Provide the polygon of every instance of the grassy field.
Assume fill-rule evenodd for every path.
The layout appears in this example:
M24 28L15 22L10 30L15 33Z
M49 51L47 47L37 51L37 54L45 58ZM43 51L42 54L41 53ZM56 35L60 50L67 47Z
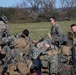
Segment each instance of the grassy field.
M51 26L49 22L42 22L40 23L32 23L18 24L8 24L8 25L10 29L11 34L14 35L19 32L21 32L25 29L28 29L30 32L30 36L31 36L33 40L38 40L44 36L49 32L50 32L50 28ZM68 33L66 32L70 31L70 25L75 23L76 25L76 21L58 21L58 23L61 27L64 33Z

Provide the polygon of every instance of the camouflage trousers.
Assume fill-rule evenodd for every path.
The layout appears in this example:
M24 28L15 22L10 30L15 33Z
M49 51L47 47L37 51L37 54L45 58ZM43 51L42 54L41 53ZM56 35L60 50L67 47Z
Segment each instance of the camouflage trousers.
M58 54L53 54L51 55L43 55L41 59L42 67L42 68L46 68L49 69L49 73L51 74L55 73L54 74L58 73L59 63L59 58Z
M53 73L58 73L58 55L52 55L50 59L50 71L51 75Z

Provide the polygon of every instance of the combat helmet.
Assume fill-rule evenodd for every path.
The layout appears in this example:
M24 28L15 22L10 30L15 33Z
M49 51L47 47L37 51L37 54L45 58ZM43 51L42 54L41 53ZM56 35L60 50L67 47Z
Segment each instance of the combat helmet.
M0 18L4 23L7 23L8 21L6 16L4 15L3 14Z

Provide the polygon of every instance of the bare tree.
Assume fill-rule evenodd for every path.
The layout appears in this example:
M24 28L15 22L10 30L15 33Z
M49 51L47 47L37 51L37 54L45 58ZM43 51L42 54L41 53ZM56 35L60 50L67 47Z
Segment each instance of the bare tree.
M27 2L27 4L28 2L30 7L31 7L33 11L38 11L41 3L41 0L26 0Z
M50 10L54 8L55 6L55 4L56 0L41 0L41 7L45 9L45 11L49 12L47 11Z
M65 16L69 17L70 19L71 17L72 16L74 12L72 11L76 10L72 8L76 7L76 0L60 0L61 7L63 12L66 12Z

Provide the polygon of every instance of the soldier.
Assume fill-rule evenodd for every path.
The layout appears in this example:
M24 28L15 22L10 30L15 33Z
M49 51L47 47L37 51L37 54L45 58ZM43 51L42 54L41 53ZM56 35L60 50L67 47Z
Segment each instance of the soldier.
M42 65L42 70L44 70L44 72L49 72L50 74L54 74L58 73L57 69L58 71L58 47L52 44L51 45L51 40L49 39L45 39L47 40L43 40L43 41L38 43L37 46L40 50L42 53L40 57Z
M28 29L24 29L22 33L22 36L26 36L25 37L28 41L32 42L32 40L30 36L29 35L29 30Z
M56 25L56 18L55 17L51 17L50 20L51 26L52 24L51 29L51 33L50 31L52 39L52 43L56 44L57 43L58 45L58 41L60 45L63 41L62 42L63 37L62 33L63 35L61 28L57 23Z
M7 25L6 24L8 21L6 16L2 15L0 18L0 37L8 36L9 34L9 29Z
M28 31L26 34L23 32L20 37L16 38L15 39L14 48L21 51L23 55L24 54L28 51L28 50L30 43L29 39L27 39L29 38L25 36L28 36Z
M71 30L75 38L76 36L76 24L73 24L69 27L71 27Z
M14 36L17 38L23 36L29 41L31 42L32 40L29 35L29 30L27 29L25 29L21 32L23 33L18 33Z
M30 44L28 52L25 54L24 58L29 67L32 74L35 75L33 74L41 75L41 65L39 55L40 57L41 51L32 44ZM27 62L30 60L32 62Z
M3 15L0 17L0 45L1 49L0 54L0 59L2 62L3 65L4 63L3 57L4 58L6 54L5 51L2 51L3 46L6 44L7 44L8 40L7 38L10 34L9 33L9 29L7 25L5 24L9 21L7 21L7 17Z
M7 21L7 17L3 15L0 17L0 44L3 49L3 46L8 43L10 38L9 35L10 37L9 29L7 25L5 24L9 21ZM9 38L8 38L8 37L9 37Z
M73 24L69 27L71 28L71 32L68 32L69 36L69 43L71 47L72 59L75 63L76 62L75 53L76 40L76 24ZM74 63L73 62L73 64L74 64Z

